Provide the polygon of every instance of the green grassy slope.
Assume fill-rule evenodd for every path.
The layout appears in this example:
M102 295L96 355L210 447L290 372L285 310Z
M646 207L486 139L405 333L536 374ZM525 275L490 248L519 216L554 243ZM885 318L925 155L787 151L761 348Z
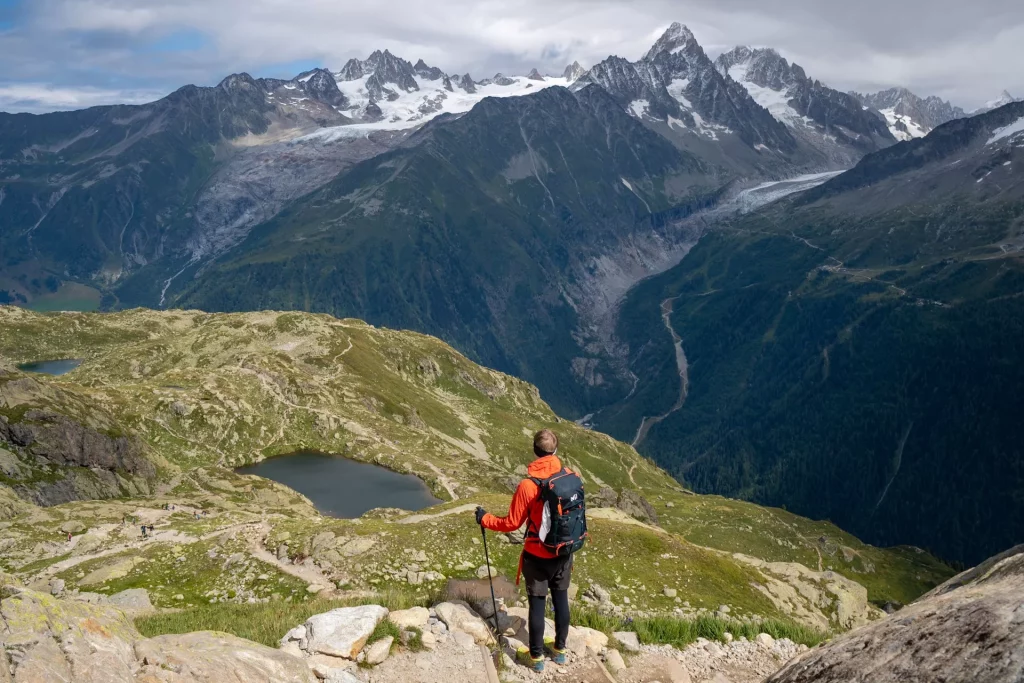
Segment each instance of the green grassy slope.
M601 489L632 490L650 503L661 521L657 526L615 510L594 510L594 540L579 559L578 582L606 584L618 605L640 611L671 612L685 599L691 614L727 603L739 615L793 619L793 607L774 602L760 587L776 580L733 553L773 562L799 562L815 570L833 570L867 587L872 602L907 601L947 577L949 570L925 555L869 547L830 525L741 502L691 495L626 444L558 419L529 384L472 364L441 341L419 334L374 328L361 322L300 313L215 314L135 310L116 314L40 314L0 307L0 411L9 426L33 423L32 410L54 411L104 432L138 439L157 472L143 493L117 489L104 501L77 501L42 509L13 500L0 524L4 532L4 568L42 582L55 575L72 587L105 593L145 586L161 608L267 599L307 602L306 584L324 580L351 592L389 590L420 593L438 588L437 577L409 586L407 571L429 571L448 577L472 577L483 562L470 509L477 503L501 513L524 465L530 461L529 439L534 430L551 426L561 435L563 459L583 474L594 500ZM421 476L446 503L418 516L387 510L355 520L322 519L302 496L264 479L236 475L228 468L300 448L333 452ZM58 378L16 372L15 363L63 356L83 358L82 366ZM4 479L2 491L75 475L85 468L35 462L31 476ZM320 578L292 574L256 552L275 554L286 540L285 561L311 557ZM494 562L507 575L514 575L518 546L495 543ZM88 529L69 546L60 527L76 520ZM142 542L137 524L156 524L158 538ZM29 450L5 445L27 467ZM663 596L665 585L677 587L680 603ZM428 560L414 561L405 553L423 550Z

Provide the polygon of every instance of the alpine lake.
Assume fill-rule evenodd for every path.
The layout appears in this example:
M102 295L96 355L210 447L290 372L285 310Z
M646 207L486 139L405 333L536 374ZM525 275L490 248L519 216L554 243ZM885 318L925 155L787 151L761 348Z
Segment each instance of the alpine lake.
M57 359L55 360L44 360L25 363L18 365L18 369L27 372L57 376L65 374L77 368L82 363L82 359Z
M273 457L258 463L236 469L236 473L255 475L281 483L306 496L323 515L344 519L355 518L374 508L397 508L415 511L443 502L433 496L424 482L416 476L397 473L382 467L337 456L312 452L300 452L295 454Z

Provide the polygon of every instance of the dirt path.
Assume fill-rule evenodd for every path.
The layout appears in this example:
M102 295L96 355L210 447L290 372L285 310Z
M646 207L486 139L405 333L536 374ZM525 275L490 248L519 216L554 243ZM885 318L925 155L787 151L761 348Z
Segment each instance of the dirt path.
M153 543L166 543L189 544L210 539L234 529L254 524L252 522L240 522L220 528L197 537L189 535L181 531L172 529L156 529L144 539L140 537L135 540L119 544L110 548L69 558L53 564L34 576L34 581L49 578L58 573L89 561L118 554L131 549L140 548ZM129 525L126 529L138 529L133 525ZM148 510L146 512L164 512ZM119 524L112 527L118 528Z
M636 435L631 445L635 448L642 443L651 428L682 408L686 400L688 389L688 363L682 347L682 340L671 325L671 315L674 303L679 297L669 297L661 302L661 315L664 325L669 332L673 341L676 363L680 380L680 391L676 402L666 413L653 417L644 417L641 422ZM632 469L629 475L632 481Z
M333 593L333 582L323 574L321 570L313 564L296 565L279 559L272 553L265 549L264 543L271 530L270 525L265 522L250 525L250 533L245 533L249 551L256 559L276 567L281 571L307 583L322 586L324 590L318 595L325 596Z

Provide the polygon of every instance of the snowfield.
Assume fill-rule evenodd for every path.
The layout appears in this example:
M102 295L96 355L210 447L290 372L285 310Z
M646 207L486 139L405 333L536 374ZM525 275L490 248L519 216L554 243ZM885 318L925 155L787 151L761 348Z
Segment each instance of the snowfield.
M991 145L1002 140L1018 134L1024 132L1024 116L1013 123L1009 125L995 130L992 137L988 140L987 144Z
M469 93L453 82L453 91L445 90L443 79L431 80L416 76L419 91L404 92L397 84L389 83L384 85L399 95L395 100L383 100L376 103L384 116L378 121L365 121L349 125L324 128L300 139L320 138L328 141L344 138L365 136L373 131L409 129L420 125L442 114L459 114L467 112L486 97L510 97L527 95L552 86L567 87L570 83L566 78L549 77L542 81L530 80L524 77L515 77L512 85L476 85L476 93ZM355 107L342 112L358 120L365 117L370 98L366 85L369 75L359 79L348 81L340 81L340 74L336 74L338 88Z

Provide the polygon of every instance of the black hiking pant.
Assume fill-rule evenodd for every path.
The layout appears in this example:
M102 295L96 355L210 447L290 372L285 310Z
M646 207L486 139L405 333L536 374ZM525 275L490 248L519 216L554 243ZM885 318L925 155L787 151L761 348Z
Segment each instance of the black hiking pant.
M559 650L565 649L569 626L570 616L568 593L571 580L572 564L572 556L548 559L540 558L525 551L523 557L522 570L527 589L529 609L529 643L531 658L541 658L544 653L544 642L546 599L550 590L554 612L555 632L555 648Z

